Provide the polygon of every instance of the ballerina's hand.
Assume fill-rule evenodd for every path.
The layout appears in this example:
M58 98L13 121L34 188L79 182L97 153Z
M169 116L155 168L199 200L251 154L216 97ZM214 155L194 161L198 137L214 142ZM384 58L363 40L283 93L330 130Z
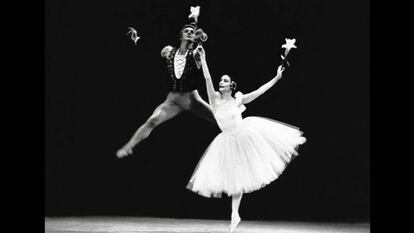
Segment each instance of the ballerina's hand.
M203 45L198 45L195 50L196 50L196 54L197 54L201 57L199 58L205 59L205 51L203 47L201 46Z
M282 65L281 64L278 68L277 72L278 74L282 73L285 69L286 68Z
M116 155L118 158L122 158L128 155L132 154L132 148L130 148L130 147L126 145L127 146L125 146L119 150L117 151Z

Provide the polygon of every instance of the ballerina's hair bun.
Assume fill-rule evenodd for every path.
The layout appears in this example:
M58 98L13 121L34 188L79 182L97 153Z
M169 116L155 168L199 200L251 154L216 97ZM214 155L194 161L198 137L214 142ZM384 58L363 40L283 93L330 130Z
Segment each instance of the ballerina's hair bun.
M230 85L230 89L233 91L235 91L237 87L237 83L235 81L231 81Z

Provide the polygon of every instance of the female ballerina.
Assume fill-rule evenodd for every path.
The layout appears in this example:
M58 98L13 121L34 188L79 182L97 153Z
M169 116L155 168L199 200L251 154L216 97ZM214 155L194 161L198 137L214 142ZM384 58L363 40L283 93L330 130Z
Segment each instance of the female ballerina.
M296 148L306 141L299 129L273 120L260 117L248 117L243 119L241 114L245 109L244 104L249 103L264 93L276 83L282 76L284 69L282 65L278 67L277 75L272 79L253 92L245 94L238 92L232 98L232 93L235 89L236 85L229 76L223 75L219 84L219 92L215 91L208 68L204 49L199 45L196 52L200 57L210 105L216 120L222 131L210 144L197 166L186 188L205 197L221 197L222 192L232 197L232 206L231 223L229 227L230 232L234 232L241 219L238 212L243 193L248 193L258 190L278 178L291 160L298 155Z

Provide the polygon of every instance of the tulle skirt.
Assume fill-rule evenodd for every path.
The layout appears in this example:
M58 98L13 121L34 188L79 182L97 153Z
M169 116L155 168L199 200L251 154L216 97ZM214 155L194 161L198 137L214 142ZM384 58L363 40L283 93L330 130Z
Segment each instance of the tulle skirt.
M211 143L200 160L187 186L192 191L206 197L221 197L221 193L226 193L229 197L235 194L252 192L261 188L278 178L291 160L298 155L296 148L306 141L301 132L298 128L270 119L259 117L246 117L235 130L221 132Z

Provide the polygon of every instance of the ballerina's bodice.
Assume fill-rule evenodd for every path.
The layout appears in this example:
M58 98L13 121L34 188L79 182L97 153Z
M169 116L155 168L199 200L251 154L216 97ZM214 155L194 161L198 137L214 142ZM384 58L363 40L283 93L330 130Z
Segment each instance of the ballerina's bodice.
M236 101L232 101L228 103L217 103L217 104L214 111L214 115L218 124L220 128L223 132L231 132L237 129L240 124L241 124L243 119L241 114L244 110L244 105L237 106Z

